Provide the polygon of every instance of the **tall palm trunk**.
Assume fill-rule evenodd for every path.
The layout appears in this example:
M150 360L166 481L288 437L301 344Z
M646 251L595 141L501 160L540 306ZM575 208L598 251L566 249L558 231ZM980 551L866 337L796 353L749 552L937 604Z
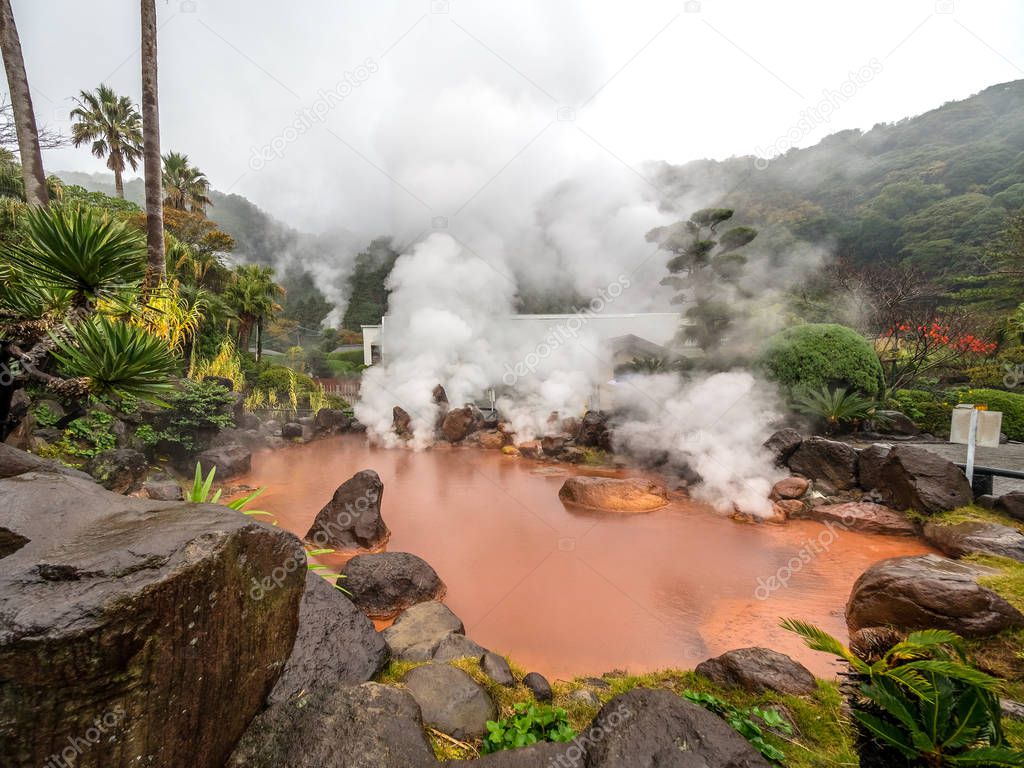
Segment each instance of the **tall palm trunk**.
M162 208L162 173L160 149L157 61L157 34L155 0L141 0L142 42L141 54L142 64L142 100L144 168L147 223L148 266L146 284L149 289L154 288L165 276L164 238Z
M263 334L263 315L257 317L256 324L256 361L260 363L262 356Z
M10 0L0 0L0 48L5 66L21 160L26 200L30 205L47 206L49 200L42 160L36 123L20 41L14 18Z
M124 188L122 174L119 169L115 169L114 172L115 188L116 194L118 198L124 199Z

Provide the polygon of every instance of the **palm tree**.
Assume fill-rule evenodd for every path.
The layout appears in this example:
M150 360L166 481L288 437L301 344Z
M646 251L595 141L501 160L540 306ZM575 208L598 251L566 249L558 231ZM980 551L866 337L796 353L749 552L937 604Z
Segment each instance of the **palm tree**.
M10 94L21 162L25 199L30 205L47 206L49 201L39 142L39 138L20 41L14 18L10 0L0 0L0 52L3 58Z
M162 195L162 174L160 148L156 12L154 0L141 0L141 26L142 96L144 151L144 167L147 221L147 248L148 270L146 285L148 289L153 289L163 281L166 269L165 262Z
M273 281L273 268L257 265L244 265L236 268L235 279L225 292L225 297L238 318L238 350L248 350L250 338L254 327L257 335L257 361L262 358L262 334L264 321L273 317L281 307L275 303L274 298L284 294L284 290Z
M212 204L208 195L210 187L206 175L196 167L191 165L187 155L175 151L163 156L163 169L162 180L164 195L163 205L180 210L188 210L193 213L205 214L206 207Z
M114 174L116 193L119 198L124 198L123 173L127 165L136 170L142 154L142 130L141 117L135 106L128 97L119 95L103 83L94 92L82 91L75 102L78 106L70 112L70 117L74 122L72 126L72 143L77 147L91 141L91 152L96 158L107 159L106 165Z

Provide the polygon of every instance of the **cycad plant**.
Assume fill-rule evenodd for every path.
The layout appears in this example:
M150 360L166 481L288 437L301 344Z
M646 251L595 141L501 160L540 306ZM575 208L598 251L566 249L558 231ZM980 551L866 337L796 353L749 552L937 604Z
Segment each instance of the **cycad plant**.
M861 752L862 768L913 766L940 768L947 766L969 766L993 768L1024 765L1024 753L1007 745L1000 723L999 681L969 665L962 639L953 632L932 629L912 632L870 661L860 657L829 634L812 625L792 619L783 620L782 627L801 636L809 648L834 655L849 664L859 684L852 715L869 742L870 748Z
M880 421L877 412L880 406L876 401L844 388L832 389L825 386L817 390L806 390L799 393L794 397L794 406L798 411L823 422L825 432L831 434L851 425L855 425L870 419Z

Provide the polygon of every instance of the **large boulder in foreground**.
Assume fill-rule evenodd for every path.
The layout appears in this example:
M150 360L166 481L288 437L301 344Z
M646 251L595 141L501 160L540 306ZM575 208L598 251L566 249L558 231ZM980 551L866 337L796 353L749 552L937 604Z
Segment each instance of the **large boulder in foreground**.
M497 720L498 713L495 704L486 691L465 672L448 664L432 662L414 668L405 675L404 684L420 706L423 719L427 725L461 740L480 737L486 733L487 720Z
M891 626L904 631L932 628L947 629L969 638L992 636L1006 629L1024 627L1024 615L993 591L979 585L978 579L992 571L935 555L894 558L880 561L863 573L854 585L846 609L847 623L851 631L878 626Z
M804 440L788 459L788 465L790 470L811 480L816 484L835 491L854 488L857 484L857 451L845 443L815 436Z
M695 672L720 685L736 687L755 693L773 691L784 694L804 695L813 693L817 687L813 674L802 665L786 655L766 648L752 647L729 651L717 657L704 661L695 668Z
M216 468L215 476L218 482L248 473L251 469L251 450L237 443L230 443L210 448L200 453L197 459L206 474L212 468Z
M254 720L237 746L225 768L435 768L438 764L424 734L420 708L408 691L371 682L355 686L325 686L294 701L282 702L269 707ZM191 761L179 765L195 765Z
M953 509L970 504L973 500L973 493L963 471L950 461L919 446L897 445L890 450L878 473L875 489L889 506L901 510L912 509L925 515Z
M43 458L0 442L0 478L6 478L30 472L50 472L92 481L92 477L84 472L69 468L54 460Z
M559 498L564 502L600 510L630 512L646 512L668 505L668 495L664 487L652 481L636 478L615 478L584 476L574 476L566 479L559 492Z
M613 699L603 706L590 726L577 740L586 746L588 768L636 768L640 766L683 768L769 768L769 763L741 736L721 718L705 709L669 691L638 688ZM562 745L567 756L571 758L574 744Z
M394 659L401 661L427 661L431 659L447 636L451 634L464 634L464 624L448 607L439 602L427 602L413 606L398 616L392 625L383 630L382 635Z
M341 591L311 570L306 576L306 584L300 605L298 632L290 655L282 673L268 699L270 704L295 698L319 686L353 685L369 681L386 665L389 655L385 642L372 623Z
M418 603L442 599L446 591L446 586L431 566L421 558L411 553L397 552L384 552L375 554L359 555L350 559L343 569L344 579L338 583L351 593L352 600L359 609L372 618L379 619L389 619Z
M1024 535L1016 528L996 523L970 521L957 524L945 525L929 522L923 526L923 536L931 544L948 556L958 558L970 554L994 555L1024 562Z
M311 541L319 548L331 548L340 550L375 549L382 547L391 535L381 516L381 506L383 494L383 484L376 472L368 469L359 472L336 489L332 498L317 515L305 538Z
M220 506L132 499L108 492L89 480L54 474L28 473L0 481L4 529L21 544L0 561L0 753L6 765L42 765L103 725L105 732L72 762L83 768L134 768L138 766L221 766L263 703L291 652L306 569L300 541L286 532Z

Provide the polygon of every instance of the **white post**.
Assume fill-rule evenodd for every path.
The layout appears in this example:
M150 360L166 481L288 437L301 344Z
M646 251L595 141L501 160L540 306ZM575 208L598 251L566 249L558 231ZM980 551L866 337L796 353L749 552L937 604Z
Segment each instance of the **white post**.
M970 415L970 422L968 436L968 441L966 467L965 473L969 484L973 485L973 476L976 444L978 428L979 413L976 407L972 407Z

